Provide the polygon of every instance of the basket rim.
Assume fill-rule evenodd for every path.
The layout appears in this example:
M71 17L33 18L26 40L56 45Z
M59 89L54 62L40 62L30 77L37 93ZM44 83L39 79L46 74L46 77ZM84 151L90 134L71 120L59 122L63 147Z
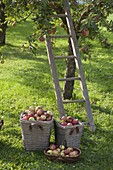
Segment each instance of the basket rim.
M55 124L58 124L56 125L63 129L70 129L78 127L84 127L84 123L80 122L78 123L80 124L69 126L62 126L58 121L54 120Z
M23 120L21 119L23 114L24 114L24 111L23 111L20 116L20 123L21 123L25 124L23 123L28 124L35 124L39 123L48 124L52 123L54 119L54 115L53 115L51 120L49 121L33 120L34 121L30 120Z

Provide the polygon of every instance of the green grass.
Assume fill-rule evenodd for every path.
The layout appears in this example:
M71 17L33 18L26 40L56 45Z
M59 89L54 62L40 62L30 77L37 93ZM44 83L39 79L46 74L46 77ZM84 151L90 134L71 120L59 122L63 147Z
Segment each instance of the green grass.
M96 131L92 133L89 128L85 127L83 133L80 148L82 152L80 160L76 163L68 164L69 163L53 162L47 160L42 151L29 152L25 151L23 147L21 133L21 129L19 121L20 113L31 105L42 105L45 109L52 110L54 113L56 119L59 115L57 110L57 106L55 98L53 84L46 52L46 48L44 43L39 44L39 47L37 51L37 55L35 56L29 52L29 50L24 51L21 49L21 45L26 42L25 37L29 35L32 31L32 25L29 21L28 23L20 24L13 28L9 28L7 32L7 42L5 46L0 48L5 60L5 64L0 64L0 117L4 116L4 122L5 120L4 128L0 132L0 169L5 170L25 170L23 169L32 170L69 170L67 169L76 170L112 170L113 150L113 107L113 92L112 94L113 88L113 62L112 55L113 51L112 48L107 49L103 48L96 42L94 42L94 47L92 50L92 56L90 60L83 61L83 66L90 98L91 102L92 110L94 116L94 120L96 125ZM83 105L76 104L72 105L66 106L66 110L68 114L76 117L80 117L81 120L86 118L86 114ZM66 42L62 42L61 40L57 43L55 52L57 55L67 53ZM59 61L57 64L59 67L59 74L61 78L65 72L65 61L63 66ZM106 32L106 34L112 42L113 35ZM52 136L50 141L54 141L54 137ZM60 48L63 43L63 50Z

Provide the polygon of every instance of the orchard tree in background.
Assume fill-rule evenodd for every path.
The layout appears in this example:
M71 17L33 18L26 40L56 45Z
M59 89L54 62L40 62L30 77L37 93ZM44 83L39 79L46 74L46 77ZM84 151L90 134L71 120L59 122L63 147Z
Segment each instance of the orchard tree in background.
M44 41L44 35L55 34L57 27L59 26L63 27L68 34L68 30L66 24L66 19L61 17L62 18L53 18L52 15L55 14L64 14L64 9L62 4L62 0L2 0L2 2L5 6L4 10L5 16L5 22L13 25L22 21L26 21L29 17L33 20L35 27L36 31L31 35L30 35L28 40L31 49L35 49L36 48L35 44L37 43L37 38L40 42ZM111 45L107 42L107 38L102 33L100 28L105 27L109 32L113 32L113 21L108 20L108 16L113 13L113 0L69 0L70 7L72 15L74 25L80 49L84 54L84 55L88 55L90 50L90 46L87 41L87 39L92 39L90 40L98 39L102 45L109 46ZM74 84L74 81L67 81L64 86L64 90L63 95L64 99L71 99L72 97L73 88ZM74 59L67 59L66 77L74 77L76 67ZM68 54L71 55L73 54L71 46L70 39L68 39Z
M0 1L0 45L5 45L5 41L6 33L7 24L5 20L5 7L4 3Z

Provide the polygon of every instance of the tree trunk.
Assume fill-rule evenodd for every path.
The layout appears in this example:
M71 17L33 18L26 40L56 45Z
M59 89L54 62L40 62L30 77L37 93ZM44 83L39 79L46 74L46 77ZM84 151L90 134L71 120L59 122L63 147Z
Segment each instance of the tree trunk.
M6 45L5 44L6 33L7 23L5 23L5 16L4 11L5 7L4 3L1 2L0 5L0 43L1 47L2 45Z
M74 88L74 81L73 80L71 81L66 81L64 86L63 93L63 98L66 99L71 99L72 97L73 90ZM75 61L74 59L67 59L66 64L67 64L66 71L66 78L70 77L74 77L75 75L76 66ZM68 55L73 55L71 44L70 39L68 41Z

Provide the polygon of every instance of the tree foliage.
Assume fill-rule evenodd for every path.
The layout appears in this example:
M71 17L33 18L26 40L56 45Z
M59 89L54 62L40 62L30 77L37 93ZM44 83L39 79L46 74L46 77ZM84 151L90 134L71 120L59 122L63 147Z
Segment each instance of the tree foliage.
M30 41L34 39L37 34L37 36L41 35L47 34L51 32L52 33L51 29L57 27L58 25L63 26L65 30L66 28L65 24L65 19L63 18L57 19L59 18L55 18L51 17L56 13L64 13L63 5L62 4L62 0L22 0L24 1L18 0L2 0L5 5L5 9L6 19L8 23L13 25L15 21L16 23L23 21L30 17L34 22L36 28L36 32L32 36ZM106 27L107 31L113 32L113 21L108 20L108 16L113 13L113 1L111 0L95 0L91 1L91 0L81 4L79 1L73 0L69 0L69 2L73 19L74 24L77 36L83 44L84 41L85 43L86 38L94 39L98 38L101 42L103 42L107 39L100 33L101 27ZM83 29L88 30L88 36Z
M19 23L23 21L25 21L29 18L34 22L35 30L32 35L30 35L28 39L29 45L33 52L36 48L36 44L37 40L42 41L44 41L44 35L54 34L56 31L57 26L62 27L63 27L68 34L68 30L66 24L66 19L62 17L58 18L51 17L55 14L64 14L63 0L2 0L5 6L4 12L5 14L5 22L12 25L13 27L15 23ZM112 20L108 20L109 15L113 13L113 0L85 0L81 1L77 0L69 0L69 3L71 11L73 21L78 41L80 49L85 54L83 55L89 56L90 48L89 48L91 44L88 44L87 39L92 39L90 40L98 39L102 45L106 46L110 46L105 35L101 32L101 28L104 27L110 32L113 32L113 22ZM67 66L66 77L73 77L75 73L75 64L73 60L71 59L72 60L67 60ZM64 96L65 99L69 99L72 97L73 85L73 81L70 81L67 87L67 89L65 85L64 91L64 95L69 89L69 94L65 95ZM68 47L68 53L71 54L72 52L70 40L69 38L68 42L69 46ZM79 3L82 2L84 3ZM71 94L70 92L71 89Z

